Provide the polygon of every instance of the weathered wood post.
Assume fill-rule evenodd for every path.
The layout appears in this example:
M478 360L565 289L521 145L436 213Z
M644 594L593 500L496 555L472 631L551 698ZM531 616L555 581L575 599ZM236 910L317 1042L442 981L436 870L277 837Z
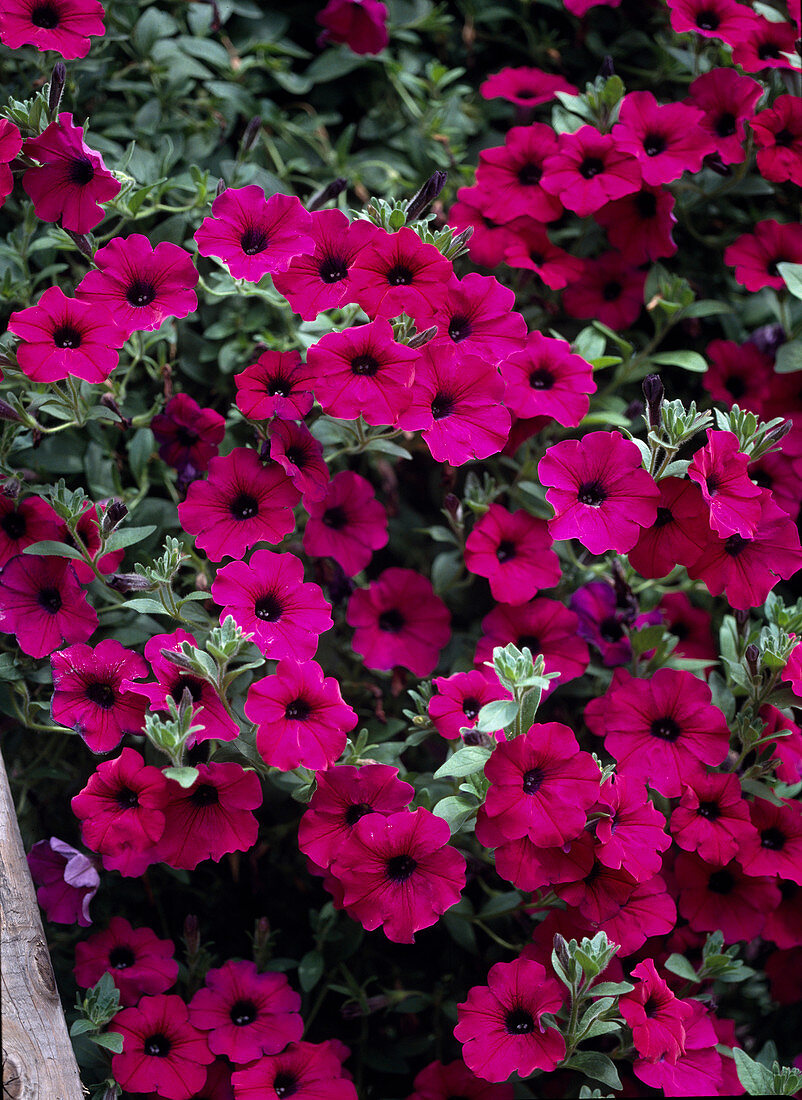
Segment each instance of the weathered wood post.
M0 961L2 965L2 1026L3 1100L85 1100L85 1091L82 1087L44 936L38 905L23 846L3 760L0 753Z

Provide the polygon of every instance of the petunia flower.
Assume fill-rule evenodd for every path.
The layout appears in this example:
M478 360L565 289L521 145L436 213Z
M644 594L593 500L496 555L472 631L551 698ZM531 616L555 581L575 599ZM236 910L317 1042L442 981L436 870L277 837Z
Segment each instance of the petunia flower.
M692 32L706 38L719 39L731 45L741 40L748 31L753 18L752 10L733 0L668 0L670 24L678 34Z
M582 274L584 265L582 260L553 243L549 237L545 226L531 218L519 217L505 226L511 233L510 240L503 252L503 260L510 268L533 271L545 285L554 290L561 290ZM540 335L532 332L529 336Z
M86 846L99 853L114 855L126 848L144 851L161 840L165 827L165 808L168 798L167 781L159 769L145 764L140 752L125 747L118 758L100 763L85 786L71 801L72 811L81 823L81 835Z
M444 302L429 315L422 314L419 319L420 328L436 327L438 331L431 342L433 347L439 343L456 346L462 354L476 355L496 364L522 347L526 334L526 323L522 315L514 310L515 296L513 292L499 283L494 277L470 273L461 279L453 278L448 285Z
M524 66L512 68L507 67L485 79L478 90L484 99L502 98L521 107L534 107L553 100L557 91L573 95L579 94L577 88L559 75L547 73L542 69Z
M783 224L770 219L757 222L752 233L744 233L724 251L724 263L735 268L734 277L737 282L752 293L766 287L781 291L786 285L777 268L778 263L786 262L798 264L802 262L802 224Z
M626 628L633 626L633 608L620 606L615 588L605 581L593 581L579 587L571 596L569 606L578 616L577 633L600 653L604 667L613 667L627 663L631 660L632 648Z
M666 188L654 188L644 184L641 189L607 204L594 213L594 220L606 230L608 241L613 248L619 251L626 261L635 265L674 255L678 249L672 234L677 219L673 213L675 198Z
M545 223L558 219L563 211L562 202L543 188L541 182L546 158L558 150L557 136L551 126L536 122L529 125L513 127L507 132L503 146L486 149L480 152L476 176L476 189L482 196L482 212L495 221L502 224L527 216Z
M490 504L488 510L475 525L465 543L465 565L469 572L488 578L493 599L510 604L523 604L533 598L540 590L551 588L559 582L562 573L559 560L552 548L552 540L545 521L531 517L524 509L511 513L496 502Z
M436 677L432 680L437 691L429 700L428 713L438 732L446 739L453 740L459 737L461 728L472 728L476 725L481 707L492 701L511 698L509 693L495 678L495 684L482 671L473 670L466 672L457 672L448 677ZM496 731L495 735L498 740L503 737L503 731Z
M352 1081L345 1076L341 1061L332 1042L315 1043L304 1042L292 1043L280 1054L266 1055L233 1073L232 1078L236 1100L264 1100L272 1094L278 1097L296 1097L303 1100L358 1100L356 1089Z
M699 121L715 143L715 152L724 165L741 164L745 157L746 123L752 121L756 104L763 93L763 88L756 80L738 73L733 68L716 68L697 77L690 85L686 104L703 110L703 118ZM734 7L744 10L742 5L735 3Z
M100 877L93 861L88 857L57 837L35 843L27 857L30 873L37 890L37 901L44 910L48 921L88 927L92 923L89 913L89 906L100 885Z
M0 41L10 49L17 49L25 45L32 45L39 51L53 50L69 61L85 57L90 47L90 36L104 36L104 9L99 0L4 0L0 15Z
M707 521L701 491L693 482L686 479L667 477L657 483L659 494L656 517L652 525L643 528L634 547L629 550L629 563L643 578L663 578L678 565L693 565L709 540L710 525Z
M589 409L589 395L597 390L591 365L580 356L571 352L567 341L533 332L527 336L525 348L512 354L500 364L500 371L506 385L504 403L519 417L549 416L566 427L577 427Z
M503 261L506 247L515 243L515 235L508 225L503 225L487 215L484 207L489 198L492 202L492 192L487 192L481 187L461 187L457 192L457 199L448 212L448 222L458 233L471 226L473 233L468 243L469 254L473 263L484 267L495 268Z
M343 470L334 475L322 500L306 502L308 518L303 537L303 545L306 553L314 557L330 556L340 565L347 576L353 577L368 565L375 551L385 546L388 542L387 515L383 505L376 500L372 486L366 479L351 471Z
M14 183L10 164L21 151L23 140L18 127L6 119L0 119L0 208L4 203L6 198L12 192ZM2 23L3 15L0 11L0 37L2 34Z
M619 1010L632 1031L635 1048L640 1057L653 1062L664 1056L669 1062L675 1063L678 1057L685 1053L685 1023L692 1016L693 1010L690 1004L677 998L657 972L653 959L645 959L632 969L631 976L638 979L633 990L623 995L619 1001Z
M785 20L775 21L755 13L746 25L738 40L733 43L732 61L748 73L759 73L771 68L800 71L800 64L797 43L799 31L799 18L794 22ZM791 54L791 60L783 55Z
M299 420L306 416L313 406L312 386L314 377L311 371L301 360L300 354L296 351L282 353L270 350L262 353L256 362L233 377L237 388L236 405L247 420L265 421L275 417L282 420Z
M16 501L0 491L0 571L4 568L13 557L21 553L28 546L39 541L59 541L62 522L49 503L39 496L30 496Z
M54 720L67 727L75 729L93 752L104 753L114 750L126 733L140 734L143 728L146 703L145 696L123 687L124 681L144 677L147 673L147 665L141 656L112 639L105 639L93 648L85 644L76 644L62 649L51 656L54 692L50 706Z
M611 328L618 329L626 328L635 322L643 309L643 294L645 283L645 272L635 265L629 257L612 250L595 259L585 259L579 277L569 283L563 294L563 305L566 312L573 317L583 319L597 319Z
M673 811L670 821L671 836L682 850L697 852L704 861L724 865L737 856L739 851L757 832L749 819L749 807L743 796L738 777L732 774L711 773L687 777L679 805Z
M167 1100L189 1100L206 1081L206 1066L214 1060L204 1034L190 1023L186 1003L174 993L142 997L135 1007L123 1008L112 1020L110 1029L123 1036L123 1051L112 1056L112 1072L116 1081L127 1091L137 1093L153 1091Z
M323 445L314 438L305 424L287 420L275 419L269 428L270 446L270 458L281 467L301 494L306 508L326 495L330 479L330 472L323 455Z
M685 171L698 172L706 155L714 151L716 144L702 125L703 114L699 109L680 103L659 105L651 91L628 92L621 102L618 121L611 132L617 148L637 158L646 184L655 186L679 179Z
M758 349L751 340L741 344L728 340L713 340L705 348L705 356L709 364L707 372L703 375L702 382L714 400L731 408L736 402L740 408L753 412L760 417L768 387L774 374L772 357Z
M685 1029L684 1052L674 1063L667 1057L660 1057L653 1061L638 1058L633 1065L633 1074L651 1089L661 1089L666 1097L685 1097L693 1095L738 1095L743 1087L739 1081L733 1059L718 1052L717 1043L730 1047L738 1045L735 1039L734 1026L731 1021L715 1019L698 1000L690 999L684 1003L690 1008L690 1016L682 1022ZM722 1025L730 1025L730 1033L724 1033Z
M316 41L320 47L330 42L344 44L355 53L361 55L380 53L388 44L389 37L386 25L388 14L387 6L377 0L328 0L328 4L316 15L316 22L325 28Z
M292 258L287 270L273 273L273 282L276 290L288 300L294 311L307 321L315 320L319 312L344 305L351 300L350 270L358 251L352 240L351 223L340 210L324 210L312 213L307 233L314 242L314 252L304 252Z
M367 221L359 221L352 224L351 231L356 257L350 270L350 297L363 308L370 318L390 318L406 313L416 320L444 300L447 285L453 274L453 266L434 245L424 243L411 227L403 227L394 233L389 233Z
M594 861L592 840L586 831L571 840L554 846L543 846L534 842L528 834L512 840L508 839L496 819L488 816L485 807L479 807L475 830L477 840L483 847L493 850L494 862L498 875L518 888L528 892L583 878L589 874Z
M761 518L763 490L752 482L747 473L749 456L740 451L740 444L733 432L707 430L707 445L696 451L687 472L690 479L699 485L703 497L709 509L710 525L722 538L737 534L743 538L752 537Z
M765 875L778 876L802 886L802 808L798 802L791 799L782 799L779 806L763 798L756 798L749 804L749 814L753 828L744 839L737 857L747 875Z
M798 186L802 185L802 101L796 96L784 94L777 97L770 108L762 110L749 121L757 149L757 167L763 178L775 182L790 182Z
M164 993L175 983L178 975L178 964L174 957L175 947L173 941L159 939L149 927L135 928L125 919L119 916L113 916L107 928L76 944L74 973L77 985L85 989L93 987L104 974L109 973L120 994L120 1004L124 1007L135 1005L142 996Z
M216 457L225 433L225 418L212 409L202 407L186 393L179 393L171 397L162 412L153 417L150 426L159 447L159 455L163 461L191 479L208 469L210 459Z
M609 202L639 190L642 180L641 169L637 157L620 145L611 134L602 134L592 126L584 125L574 132L566 132L558 134L558 149L544 160L541 186L545 191L557 197L564 207L582 216L592 214Z
M692 930L702 932L722 931L725 945L752 939L760 934L768 916L781 903L781 894L774 878L764 875L750 877L736 860L725 863L704 861L695 854L680 851L674 863L674 875L676 880L679 912L688 922Z
M614 773L601 786L596 809L608 812L596 822L596 858L605 866L615 869L623 867L638 881L648 880L660 871L663 853L671 846L671 837L666 833L664 816L648 798L644 784L633 778Z
M69 559L55 557L18 555L9 561L0 575L0 632L16 634L18 646L26 653L35 658L48 656L64 644L86 642L98 625L97 613L88 603Z

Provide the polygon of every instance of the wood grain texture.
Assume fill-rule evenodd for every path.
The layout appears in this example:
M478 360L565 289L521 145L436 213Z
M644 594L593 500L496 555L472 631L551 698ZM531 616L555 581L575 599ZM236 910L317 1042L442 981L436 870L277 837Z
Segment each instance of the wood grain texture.
M20 834L3 760L0 753L0 956L2 960L2 1044L3 1100L85 1100L86 1091L81 1084L45 940L38 906Z

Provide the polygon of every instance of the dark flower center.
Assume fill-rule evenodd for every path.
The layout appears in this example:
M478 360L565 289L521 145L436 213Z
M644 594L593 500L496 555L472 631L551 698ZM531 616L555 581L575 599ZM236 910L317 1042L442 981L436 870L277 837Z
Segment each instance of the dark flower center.
M678 739L681 733L681 728L672 716L661 716L653 720L650 727L650 732L652 736L673 743Z
M657 200L655 195L649 191L640 191L634 197L635 206L638 214L643 220L654 218L657 212Z
M202 784L195 789L190 797L190 801L195 805L200 807L204 807L219 804L219 793L217 788L210 784Z
M59 24L59 14L54 4L47 3L42 3L34 6L31 12L31 20L34 25L43 29L55 29Z
M529 257L533 264L537 267L541 267L544 263L545 259L544 255L540 252L534 250L530 250Z
M767 264L767 273L773 277L779 277L778 264L786 261L786 257L782 255L776 256Z
M399 633L404 625L404 617L398 609L392 608L382 612L378 618L378 625L380 630L393 634Z
M720 817L721 813L719 805L714 801L703 801L699 803L697 814L710 821L714 821Z
M779 851L784 847L787 837L776 827L770 827L761 831L761 846L770 850Z
M458 315L451 318L448 327L448 336L455 342L460 342L466 339L471 335L472 327L469 318L461 315Z
M591 179L604 171L604 163L601 158L593 156L589 156L584 158L579 167L579 173L586 179Z
M125 809L134 808L139 805L138 795L137 792L127 786L123 786L116 791L115 800L118 805Z
M733 112L725 111L716 119L715 130L718 136L724 137L731 136L736 133L736 120Z
M233 1024L239 1027L249 1025L255 1021L258 1013L255 1005L251 1001L245 1000L239 1000L230 1008L230 1018Z
M285 718L289 720L305 720L311 714L311 708L307 701L299 697L287 704L285 711Z
M528 795L533 795L537 793L540 788L545 777L544 773L541 768L535 767L524 773L523 778L522 785L524 793Z
M454 398L447 394L438 393L433 400L431 406L432 414L435 420L439 420L449 416L453 413L455 406Z
M644 139L644 150L647 155L651 157L658 155L665 151L667 144L664 136L656 133L648 133Z
M555 378L551 371L544 367L540 367L529 374L529 383L531 388L546 390L550 390L554 386Z
M701 30L714 31L720 26L720 20L718 14L714 11L710 9L702 9L697 13L696 20L696 24Z
M711 874L708 883L708 888L713 892L724 895L731 893L735 886L735 880L731 872L725 869L719 869Z
M747 388L744 379L739 376L730 376L725 381L724 385L728 392L736 399L742 397L745 393Z
M394 287L410 285L413 281L414 275L411 269L404 265L399 263L389 270L386 277L389 285Z
M388 858L386 865L386 872L389 879L394 882L403 882L409 879L417 867L417 861L406 853Z
M462 708L463 712L468 720L472 721L477 718L480 708L480 701L475 697L470 696L463 699Z
M99 706L103 709L110 709L114 706L115 700L115 693L113 688L110 683L97 681L88 685L86 691L87 698L93 703Z
M789 880L780 880L779 887L783 901L789 901L794 899L799 892L800 887L795 883Z
M345 821L348 826L353 826L364 816L374 811L369 804L363 802L351 805L345 813Z
M144 1042L144 1053L149 1056L156 1057L167 1057L171 1048L171 1041L162 1033L157 1033L147 1037Z
M516 547L514 541L507 539L503 539L499 544L496 553L497 560L502 564L514 558L516 553Z
M335 256L331 256L322 261L318 269L321 280L328 284L332 284L347 278L348 272L347 264L343 258Z
M262 228L254 226L248 226L240 237L240 242L242 249L245 254L250 256L259 254L267 248L268 242L268 237L266 231Z
M178 701L182 698L185 688L189 691L192 702L196 704L201 701L203 694L204 682L196 677L179 675L170 689L170 694L174 700Z
M788 147L792 145L795 140L796 136L789 128L785 127L775 134L775 145L782 147Z
M657 507L656 519L654 525L657 528L661 528L675 521L671 510L665 507Z
M603 503L607 495L602 485L598 480L581 483L577 491L577 500L582 504L594 507L598 507Z
M708 491L711 495L715 494L718 490L720 485L720 481L717 474L714 473L707 476L705 483Z
M248 493L242 492L235 497L230 503L229 508L230 513L236 520L241 521L247 520L256 517L259 513L259 504L257 499Z
M53 341L56 347L62 349L74 349L80 347L82 340L81 333L71 325L67 324L59 327L53 333Z
M301 445L288 447L285 452L285 458L293 465L300 468L306 465L309 456Z
M126 299L131 307L145 307L151 304L154 300L156 296L156 288L153 283L143 278L136 278L130 285L126 293Z
M379 361L374 357L368 354L364 354L354 358L351 362L351 370L354 375L363 376L373 376L378 372L380 365Z
M70 182L79 186L84 186L91 182L94 177L95 171L93 166L88 157L78 157L71 161L69 168L69 176Z
M504 1022L505 1029L509 1035L524 1035L532 1033L535 1029L535 1022L533 1016L526 1010L522 1008L511 1009L506 1015Z
M602 289L602 296L605 301L614 301L619 298L623 290L623 285L617 280L613 279L605 283Z
M280 1072L275 1077L273 1083L273 1089L278 1100L286 1100L296 1094L298 1090L298 1082L296 1078L292 1073L286 1072Z
M535 90L529 87L525 87L515 91L515 95L519 98L524 99L531 99L536 97L539 93ZM455 1098L450 1098L450 1100L455 1100Z
M271 594L266 594L256 601L255 606L255 613L258 618L267 622L277 622L281 617L283 609L277 597Z
M341 530L348 524L348 517L344 507L340 505L336 505L326 510L323 514L322 521L325 525L335 530Z
M524 186L533 186L538 184L541 178L542 174L541 168L537 165L529 163L522 166L519 170L517 176L519 183Z
M528 648L533 655L537 655L540 651L540 641L537 636L529 634L522 634L517 639L515 644L519 649Z
M198 433L183 425L179 425L176 429L175 434L176 439L183 447L190 448L196 444L200 437Z
M733 534L726 539L724 549L727 554L733 557L738 557L750 541L737 534Z
M619 641L623 636L623 629L620 622L612 616L603 619L600 623L600 635L603 641L610 643Z
M274 396L278 395L284 397L288 397L291 392L291 382L285 378L277 377L268 381L266 389L269 396Z
M4 516L0 522L0 526L10 540L15 541L19 540L26 534L27 526L25 515L18 511L11 511Z
M62 606L62 598L58 589L54 587L45 587L40 590L37 596L37 603L43 610L49 614L54 615L58 613Z
M125 945L117 945L111 951L109 955L109 963L113 969L120 970L129 968L134 965L136 960L135 955L131 948Z
M762 60L780 59L781 55L781 50L778 44L770 41L766 41L760 45L757 51L758 57Z

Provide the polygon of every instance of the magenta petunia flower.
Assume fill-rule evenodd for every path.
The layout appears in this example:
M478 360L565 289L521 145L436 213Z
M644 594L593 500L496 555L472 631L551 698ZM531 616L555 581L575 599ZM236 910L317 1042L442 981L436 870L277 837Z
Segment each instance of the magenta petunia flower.
M146 663L141 656L112 639L105 639L93 648L85 644L73 645L51 655L54 692L51 707L54 720L77 731L93 752L106 753L114 749L126 733L140 734L143 728L146 700L142 695L123 687L123 681L144 677L147 673Z
M398 769L387 765L374 763L355 767L351 765L336 765L318 773L316 777L316 788L300 821L298 837L300 851L320 867L328 868L358 821L367 814L376 813L387 816L406 810L414 796L414 787L398 778Z
M729 407L736 403L743 409L751 411L760 417L768 388L774 374L772 357L759 349L750 340L742 344L727 340L713 340L706 346L705 356L709 363L708 369L701 380L713 399Z
M0 119L0 208L4 203L6 198L13 190L13 177L10 164L17 156L21 150L23 141L19 129L7 119ZM0 13L0 21L4 16ZM0 30L3 24L0 22Z
M623 957L638 951L650 937L668 935L675 927L677 920L677 909L672 896L667 892L666 885L661 876L657 875L650 879L634 883L613 913L603 918L589 918L586 925L588 934L592 935L601 930L605 931L609 940L621 945L619 954ZM625 874L626 879L632 882L632 876ZM610 872L620 875L624 872Z
M0 41L10 49L17 49L25 45L32 45L40 51L54 50L67 60L82 58L88 53L90 46L89 36L104 36L104 8L98 0L4 0L0 15Z
M211 408L202 407L186 393L179 393L170 398L162 412L153 417L150 426L159 447L159 455L162 460L186 476L193 478L208 468L210 459L217 456L219 447L225 434L225 418Z
M30 873L37 890L37 901L44 910L48 921L88 927L92 923L89 914L89 906L100 885L100 877L93 861L66 843L55 837L35 843L27 857Z
M639 91L626 94L621 103L618 121L613 128L612 135L618 149L631 154L639 161L644 183L655 186L679 179L685 171L699 172L705 156L714 151L716 143L702 125L703 114L699 109L680 103L659 105L651 91Z
M589 394L596 391L591 365L579 355L572 354L567 341L545 336L538 332L531 332L527 337L526 348L511 355L500 364L501 375L505 383L504 403L519 417L549 416L564 426L577 427L589 409Z
M631 976L639 980L632 991L623 995L619 1001L619 1010L632 1031L635 1048L640 1057L652 1063L662 1057L673 1063L685 1052L685 1022L689 1020L693 1011L690 1004L677 998L665 982L658 974L653 959L645 959L632 969Z
M485 99L502 98L519 106L526 107L533 107L553 100L557 91L573 95L578 94L578 89L560 76L532 67L508 67L488 77L480 86L480 93Z
M563 295L563 307L570 316L581 319L596 319L616 330L628 327L636 321L643 308L643 294L646 275L640 267L635 266L627 256L610 251L595 259L584 259L581 275L568 285Z
M307 351L307 363L315 396L324 411L337 418L355 420L361 415L367 423L374 425L392 425L397 423L399 416L409 405L412 395L412 384L420 354L395 340L390 322L380 318L366 325L326 334Z
M502 225L485 214L485 205L489 197L492 202L492 193L488 194L482 187L461 187L457 192L457 200L448 212L448 222L458 232L470 226L474 231L468 243L470 257L475 264L491 268L497 267L503 261L505 249L515 243L515 236L508 225Z
M466 672L457 672L448 677L435 677L433 682L438 691L430 699L428 707L429 715L441 736L451 740L459 738L461 728L473 728L476 724L479 712L484 705L495 700L511 698L509 692L501 686L497 679L493 682L481 671L474 670ZM497 740L504 736L502 731L496 731Z
M320 500L326 495L330 479L330 472L323 456L323 448L303 423L277 419L270 425L270 458L281 466L296 488L302 495L305 507Z
M228 188L216 197L212 205L212 214L203 221L195 234L199 255L213 256L222 260L233 277L256 283L266 274L286 271L294 257L314 250L315 243L310 233L312 218L295 195L274 194L268 199L261 187L252 184L239 188Z
M504 1083L491 1083L478 1077L459 1059L447 1064L437 1061L432 1062L417 1074L413 1082L414 1091L406 1100L452 1100L457 1097L466 1100L514 1100L514 1085Z
M273 274L274 286L290 303L294 311L307 321L315 320L319 312L343 305L352 300L349 272L358 250L352 240L349 219L340 210L324 210L311 213L311 222L306 232L314 242L314 251L294 256L287 270Z
M534 725L524 734L511 741L497 744L485 766L485 774L490 783L485 802L485 811L492 822L509 841L526 835L537 846L547 847L564 844L578 836L584 828L588 809L598 800L600 779L599 768L590 753L581 751L574 735L568 727L557 722Z
M799 727L774 706L765 705L759 709L759 716L766 724L762 731L761 738L769 738L766 746L776 766L776 774L779 781L791 784L798 782L802 779L802 732ZM781 675L781 680L787 680L788 664ZM797 688L792 683L791 687L795 694L802 694Z
M281 1054L267 1055L231 1074L236 1100L264 1100L268 1097L296 1097L300 1100L358 1100L355 1086L344 1074L341 1060L332 1041L316 1044L305 1042L291 1043Z
M165 808L168 798L167 782L159 768L145 765L141 753L125 747L118 758L99 764L86 785L71 801L72 811L81 823L82 841L95 852L113 855L128 847L143 852L161 839L165 828Z
M377 0L330 0L316 16L316 22L325 28L316 42L320 46L331 43L342 43L359 55L380 53L388 44L389 37L386 25L388 14L387 6Z
M673 212L675 201L674 196L664 188L654 188L643 185L640 190L608 204L595 212L594 218L599 225L606 229L608 241L613 248L618 250L627 262L635 265L674 255L678 249L671 233L677 220Z
M739 74L733 68L716 68L699 76L691 83L686 103L703 111L703 118L699 121L715 144L715 151L723 164L727 165L743 163L745 155L746 121L752 122L756 103L763 93L763 87L750 77ZM743 5L735 3L735 7L744 10Z
M641 169L636 155L620 146L611 134L602 134L592 126L584 125L575 132L566 132L558 134L558 149L544 161L541 185L546 192L557 197L564 207L582 216L592 214L607 203L639 190L642 180Z
M288 1043L300 1040L303 1033L303 1022L300 1016L301 996L291 988L285 975L272 972L259 973L253 961L229 960L221 967L206 972L204 987L195 993L189 1006L189 1019L195 1027L207 1033L209 1048L214 1054L224 1055L236 1063L245 1064L260 1058L264 1054L278 1054Z
M35 658L47 657L64 644L86 642L98 625L97 613L88 603L69 559L53 557L18 555L9 561L0 575L0 632L16 634L18 646L26 653Z
M152 1091L169 1100L189 1100L202 1086L206 1078L206 1066L214 1060L214 1054L209 1050L205 1035L190 1023L187 1005L179 996L171 993L143 997L136 1006L123 1009L112 1020L110 1028L123 1036L123 1051L112 1057L112 1070L115 1079L125 1090L136 1093Z
M369 814L360 818L334 857L331 872L340 882L344 892L343 903L350 915L370 931L382 926L385 934L392 942L413 943L415 932L435 924L439 916L457 903L465 883L465 858L449 845L450 831L447 823L424 808L389 815Z
M75 376L91 383L104 382L118 364L118 350L124 342L125 334L118 326L111 314L103 305L67 297L59 287L47 288L33 307L12 312L7 328L23 341L16 350L20 368L33 382L52 382Z
M313 373L302 362L298 351L280 352L268 350L261 354L256 362L234 377L237 388L236 404L243 416L250 420L263 421L274 417L284 420L300 420L311 410L313 403Z
M190 787L184 788L172 780L168 780L168 798L165 808L165 830L158 844L159 859L175 868L191 870L207 858L217 862L227 853L250 850L258 835L258 823L253 813L262 803L262 790L259 778L254 771L247 771L238 763L223 763L197 764L198 776Z
M782 805L776 805L763 798L758 797L749 804L749 814L753 829L745 838L737 857L747 876L762 875L777 876L802 886L802 807L799 802L789 799L782 799Z
M322 500L307 503L308 518L303 537L303 546L306 553L314 557L330 556L340 565L347 576L354 576L367 566L375 551L388 543L387 515L383 506L374 496L373 488L366 479L351 471L343 470L333 477Z
M498 223L508 223L519 217L531 217L540 222L549 222L558 219L563 211L561 202L541 186L545 159L558 151L557 136L551 126L536 122L526 126L513 127L507 132L503 146L486 149L480 152L476 178L477 189L482 195L482 212Z
M434 245L424 243L411 227L403 227L395 233L389 233L367 221L354 222L350 231L357 254L350 270L350 297L363 308L370 318L390 318L406 313L416 320L421 315L427 315L444 300L447 286L453 274L453 266Z
M0 491L0 571L15 556L22 553L25 547L39 541L59 541L62 522L49 503L40 497L32 496L16 501Z
M665 831L666 819L648 799L645 785L631 777L613 774L602 784L596 809L608 812L596 822L596 857L603 865L613 869L624 868L639 881L651 879L661 869L662 855L671 845L671 838Z
M509 267L533 271L545 285L554 290L561 290L581 275L583 270L583 261L555 244L550 240L544 225L530 218L521 217L507 224L506 228L511 232L510 241L503 253L503 260Z
M496 363L523 346L527 331L526 322L519 312L514 311L515 295L511 290L503 286L493 277L470 273L460 280L454 277L448 285L444 302L428 316L421 315L418 322L423 330L436 325L438 331L432 342L433 346L439 343L456 345L461 353L475 355Z
M459 466L472 459L486 458L501 451L509 433L510 415L502 403L504 384L495 365L476 356L459 354L455 349L440 345L434 348L425 345L416 369L411 406L400 417L399 426L406 430L420 430L435 461Z
M775 182L790 182L802 187L802 101L796 96L785 94L777 97L770 108L761 111L749 120L757 148L757 166L760 173L765 179Z
M749 456L741 452L738 438L732 432L707 430L707 444L695 453L687 472L689 479L697 483L709 510L710 525L722 538L736 534L744 538L752 537L761 518L763 490L752 481L748 474Z
M741 40L748 31L753 18L752 10L733 0L668 0L670 24L677 33L693 32L707 38L718 38L731 45Z
M726 758L729 747L729 732L725 717L719 709L711 704L711 689L690 672L661 668L648 681L634 677L619 667L605 696L590 701L585 710L586 721L591 731L604 738L605 748L618 762L618 772L650 785L666 797L678 797L692 778L704 773L704 765L718 766Z
M696 852L707 862L723 865L736 857L749 838L757 834L749 818L749 811L737 775L722 773L711 773L707 775L689 776L683 790L681 801L671 815L670 826L672 837L680 849Z
M265 656L275 660L288 657L298 660L307 660L315 656L319 635L332 627L331 609L318 585L313 583L303 583L303 565L297 557L288 553L280 554L264 549L255 552L248 563L237 561L219 569L211 590L212 596L223 608L221 622L229 613L243 630L254 633L254 642Z
M707 521L701 491L689 480L667 476L657 483L659 494L656 519L652 525L642 529L635 545L629 552L629 563L644 578L658 578L666 576L677 565L692 565L708 543L710 528Z
M796 44L799 33L799 18L797 14L796 23L783 20L778 21L770 20L763 15L753 14L738 41L733 42L732 61L746 72L760 73L768 69L775 68L800 71L800 64L798 50ZM791 61L786 55L791 54Z
M210 459L208 480L195 480L189 487L186 500L178 506L178 516L184 530L195 536L195 543L215 562L227 557L242 559L249 549L261 542L278 543L295 527L294 505L300 500L300 493L277 463L263 463L255 451L249 448L237 448L228 455Z
M73 114L64 112L39 135L24 142L24 154L40 164L25 170L22 179L23 188L32 200L37 217L48 222L59 221L65 229L81 234L87 233L104 218L102 204L112 199L119 193L121 185L106 168L100 155L85 144L83 128L73 124Z
M474 660L475 665L492 660L493 649L498 646L505 646L511 642L519 648L528 647L534 659L539 653L544 656L546 673L559 672L559 677L551 680L543 692L544 699L557 687L584 674L589 662L588 644L578 635L578 616L561 602L543 597L538 597L529 603L519 606L499 605L482 620L482 635L477 644ZM495 681L495 673L488 673Z
M190 256L183 248L168 242L160 242L154 249L145 235L132 234L126 238L116 237L94 254L96 268L88 272L76 288L76 297L95 305L100 304L107 308L127 339L136 330L156 330L169 317L184 318L198 307L194 288L199 278Z
M649 527L655 522L659 492L654 480L642 467L642 457L638 448L618 432L592 432L578 440L565 440L550 447L539 463L538 474L542 484L550 487L545 496L556 513L549 523L549 532L556 541L576 537L592 554L601 554L611 549L621 554L631 550L637 541L642 527Z
M565 1055L565 1043L557 1028L542 1024L542 1014L556 1012L562 1005L562 993L556 980L548 975L541 964L525 958L519 958L510 963L498 962L489 970L487 986L475 986L469 992L466 1001L458 1005L458 1022L453 1034L463 1045L463 1059L469 1068L484 1079L496 1082L506 1081L514 1071L522 1078L530 1077L536 1070L553 1071Z
M743 1087L739 1080L733 1059L718 1052L717 1043L729 1047L738 1046L732 1021L715 1019L699 1001L692 999L685 1002L692 1014L682 1023L685 1029L684 1052L673 1064L668 1057L661 1057L653 1061L639 1059L634 1062L633 1072L638 1079L653 1089L661 1089L666 1097L740 1095Z
M275 673L251 683L245 707L246 716L257 726L256 747L266 764L285 772L302 766L315 771L327 768L339 758L346 746L347 734L357 723L357 713L343 701L338 682L334 677L324 677L322 668L314 661L298 662L291 659L279 660Z
M678 891L678 907L680 915L687 920L692 930L700 932L722 931L725 945L751 939L760 934L768 915L781 903L781 893L773 878L766 876L751 876L734 860L726 864L705 862L695 854L680 852L676 857L674 870Z
M495 600L509 604L522 604L527 602L541 590L553 587L561 578L560 562L552 548L552 541L546 522L532 517L524 509L512 513L497 503L491 503L487 511L475 525L465 544L465 564L469 572L488 578L492 595Z
M756 222L753 233L743 234L724 251L724 263L735 268L734 277L737 282L751 292L755 292L767 286L779 291L786 287L776 265L782 262L802 263L802 224L781 224L774 220Z
M350 598L346 616L348 624L355 628L352 644L354 651L362 656L365 666L370 669L389 670L398 665L407 668L419 677L430 675L436 666L440 651L450 639L450 613L441 599L435 595L430 581L413 570L393 567L385 570L367 588L355 590Z
M497 819L488 816L484 807L479 808L475 830L476 838L483 847L494 850L494 860L497 873L519 889L529 892L545 886L554 886L584 878L590 871L593 864L593 841L585 830L572 840L555 846L544 847L532 841L528 835L509 840L497 823Z
M74 971L77 985L85 989L92 988L105 973L109 973L120 993L120 1002L123 1007L135 1005L142 995L162 994L175 983L178 975L178 964L174 957L175 947L172 941L159 939L149 927L134 928L123 917L113 916L106 929L95 934L85 941L77 943L75 949L76 958Z

